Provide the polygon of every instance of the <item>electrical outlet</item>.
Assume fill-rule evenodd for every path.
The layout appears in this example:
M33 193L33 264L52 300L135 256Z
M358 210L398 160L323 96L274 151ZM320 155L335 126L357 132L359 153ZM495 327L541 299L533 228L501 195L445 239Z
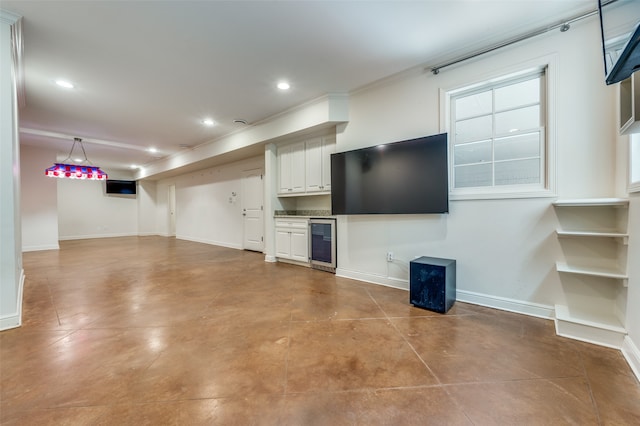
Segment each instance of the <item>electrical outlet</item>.
M387 262L392 262L394 260L394 256L393 252L387 252Z

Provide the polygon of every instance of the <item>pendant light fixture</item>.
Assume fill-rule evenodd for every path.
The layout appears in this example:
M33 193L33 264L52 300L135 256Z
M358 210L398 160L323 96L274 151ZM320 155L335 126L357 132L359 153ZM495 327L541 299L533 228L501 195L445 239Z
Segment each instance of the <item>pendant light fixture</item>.
M75 137L71 150L67 158L61 163L55 163L52 167L45 169L45 175L51 177L87 180L107 180L108 175L98 167L91 164L87 157L81 138ZM68 164L67 161L71 161L71 157L76 146L77 143L79 145L85 158L78 162L81 164Z

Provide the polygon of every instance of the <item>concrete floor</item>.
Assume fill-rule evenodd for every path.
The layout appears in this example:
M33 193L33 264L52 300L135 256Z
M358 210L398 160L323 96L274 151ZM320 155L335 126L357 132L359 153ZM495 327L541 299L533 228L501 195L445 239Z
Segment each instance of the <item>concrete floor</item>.
M410 306L407 292L341 278L325 272L279 263L265 263L262 254L160 237L131 237L61 242L61 250L24 253L25 283L22 327L0 333L0 424L5 425L166 425L473 425L640 424L640 386L620 352L555 336L553 322L457 302L446 316Z

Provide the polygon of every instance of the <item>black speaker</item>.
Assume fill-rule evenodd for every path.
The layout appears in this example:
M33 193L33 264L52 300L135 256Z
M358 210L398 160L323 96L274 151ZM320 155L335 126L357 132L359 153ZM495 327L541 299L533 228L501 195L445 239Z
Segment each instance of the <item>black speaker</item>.
M454 304L456 297L456 260L427 257L420 257L410 262L410 303L417 307L441 313L446 313Z

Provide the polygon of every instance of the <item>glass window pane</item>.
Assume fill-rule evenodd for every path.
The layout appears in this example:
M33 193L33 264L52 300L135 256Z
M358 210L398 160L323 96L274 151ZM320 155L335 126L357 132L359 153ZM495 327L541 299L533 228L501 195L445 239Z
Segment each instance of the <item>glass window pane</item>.
M495 144L495 161L534 157L540 157L540 132L532 133L496 139Z
M495 163L496 185L516 185L540 183L540 159L528 159L526 160L518 160Z
M455 188L488 186L492 186L492 163L487 164L483 164L467 166L456 166L454 170L455 177L454 182Z
M505 134L520 130L532 129L540 127L540 108L537 104L536 106L527 107L501 113L495 114L496 126L496 134Z
M492 112L492 100L491 91L488 91L476 94L459 98L456 98L454 107L456 112L456 120L459 120L478 115L489 114Z
M455 125L455 144L467 142L487 139L492 136L492 116L484 116L456 122Z
M492 161L491 140L488 141L459 145L454 146L454 164L459 165L489 161Z
M502 87L495 90L496 111L513 108L524 105L540 102L540 90L541 78L539 77L534 79L525 81Z

